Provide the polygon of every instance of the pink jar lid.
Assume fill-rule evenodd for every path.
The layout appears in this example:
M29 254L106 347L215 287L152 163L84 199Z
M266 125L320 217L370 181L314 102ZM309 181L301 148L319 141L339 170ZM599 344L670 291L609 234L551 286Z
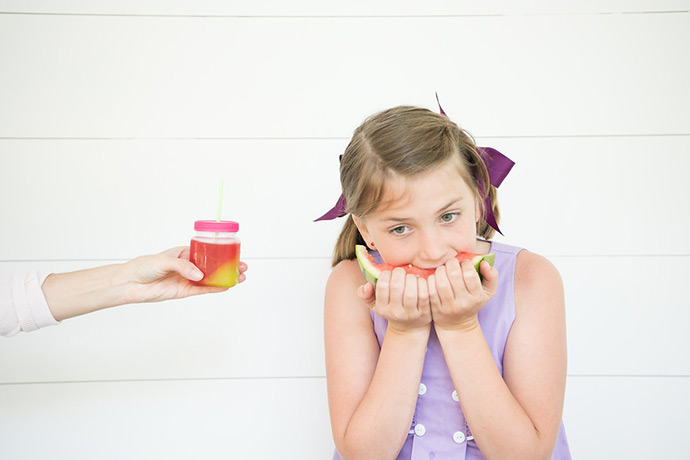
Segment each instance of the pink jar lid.
M199 220L194 223L194 231L211 232L222 232L233 233L237 232L239 228L239 224L234 221L222 221L218 222L214 220Z

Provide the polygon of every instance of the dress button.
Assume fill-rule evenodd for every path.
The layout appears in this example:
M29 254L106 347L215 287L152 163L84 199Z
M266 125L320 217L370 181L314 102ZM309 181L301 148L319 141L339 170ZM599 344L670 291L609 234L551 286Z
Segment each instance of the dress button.
M454 390L451 395L453 400L457 402L459 402L459 399L457 391Z
M420 382L418 394L420 395L424 395L427 391L427 388L425 384L421 383Z
M466 438L465 439L465 435L462 431L458 431L453 434L453 440L458 444L460 444L464 442Z
M426 431L424 425L420 424L417 424L414 429L415 434L418 436L422 436L424 435Z

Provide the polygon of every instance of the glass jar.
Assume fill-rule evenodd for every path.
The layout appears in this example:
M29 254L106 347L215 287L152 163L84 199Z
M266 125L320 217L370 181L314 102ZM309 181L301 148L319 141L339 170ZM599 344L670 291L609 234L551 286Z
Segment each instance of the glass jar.
M240 240L238 236L239 224L233 221L195 220L194 228L197 234L191 239L190 248L190 261L196 265L204 274L203 278L194 284L207 286L226 287L231 287L237 284L239 276Z

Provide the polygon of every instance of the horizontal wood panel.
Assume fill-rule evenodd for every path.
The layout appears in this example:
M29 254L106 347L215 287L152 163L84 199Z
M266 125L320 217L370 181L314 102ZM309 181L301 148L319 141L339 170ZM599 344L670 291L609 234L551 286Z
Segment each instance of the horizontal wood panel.
M677 288L686 282L689 257L607 257L567 258L555 257L551 259L561 272L565 287L569 354L568 373L578 375L587 374L602 375L615 374L646 375L690 375L690 339L686 333L690 318L690 305L685 295Z
M222 218L239 221L243 257L305 257L330 255L342 222L312 223L334 204L339 196L338 158L348 141L1 141L0 201L3 212L2 221L17 224L0 227L1 240L12 244L0 243L0 259L122 259L187 243L194 234L194 220L216 218L220 178L225 179Z
M11 72L0 73L0 137L347 137L365 115L396 104L435 105L433 91L438 91L444 106L481 136L617 134L673 134L690 132L690 95L685 82L690 81L690 67L682 44L690 42L688 14L634 14L630 15L548 15L436 18L217 18L0 15L0 59Z
M329 458L333 450L328 419L325 383L323 379L296 379L154 382L129 382L0 386L1 424L4 456L18 460L47 457L58 459L91 458L111 459L130 458L242 458L263 459L274 458L277 447L284 459ZM690 445L684 430L688 424L690 379L684 378L569 377L567 384L564 420L573 458L604 460L615 458L642 460L650 458L683 458Z
M0 206L2 212L0 231L0 260L95 259L124 259L188 243L193 233L193 220L216 218L219 178L226 178L222 217L239 221L243 257L264 258L330 257L342 220L313 223L313 219L330 209L339 197L338 157L348 140L209 140L205 141L105 140L0 140ZM548 255L690 255L690 219L684 199L690 195L690 187L684 172L690 169L690 136L520 139L479 138L477 143L498 148L518 163L500 188L502 240Z
M47 458L63 460L86 459L202 459L265 459L276 458L296 460L330 458L333 449L326 397L325 379L292 379L100 383L0 386L0 436L4 458L16 460Z
M329 272L327 259L299 260L250 260L247 281L226 293L185 299L167 303L120 307L65 321L61 325L0 341L0 359L3 364L0 382L33 382L145 379L324 376L322 316L324 286ZM553 257L564 279L568 325L569 375L690 375L690 340L685 332L690 320L690 306L677 288L685 281L688 257L591 258ZM0 274L33 269L62 272L87 267L87 263L0 263Z
M87 0L1 0L0 11L11 12L85 13L90 14L153 14L208 15L400 15L523 14L619 12L650 12L688 10L687 2L679 0L590 0L549 2L541 0L523 0L519 1L501 0L489 2L476 2L468 0L430 0L422 3L412 0L379 0L375 2L356 0L345 2L320 2L312 0L300 0L287 3L275 0L264 0L260 2L231 2L220 0L149 0L143 3L132 0L91 2Z
M684 173L690 168L690 136L672 137L632 137L623 138L503 139L479 139L479 145L493 146L514 159L517 163L499 190L501 228L508 241L547 255L689 255L690 251L687 235L690 230L690 217L685 202L690 193L690 187Z
M632 460L663 459L684 459L690 449L690 439L686 434L686 428L690 423L690 378L569 377L567 384L564 422L573 458L597 460L624 459Z

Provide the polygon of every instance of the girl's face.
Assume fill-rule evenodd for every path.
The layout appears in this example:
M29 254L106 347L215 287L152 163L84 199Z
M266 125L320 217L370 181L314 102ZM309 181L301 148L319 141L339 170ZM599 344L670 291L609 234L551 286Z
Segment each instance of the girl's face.
M479 207L471 190L462 178L454 161L449 161L434 169L410 178L395 175L387 182L380 206L363 219L353 218L368 246L378 250L386 263L394 265L412 264L422 268L434 268L440 266L460 252L477 252L476 225L479 218Z

